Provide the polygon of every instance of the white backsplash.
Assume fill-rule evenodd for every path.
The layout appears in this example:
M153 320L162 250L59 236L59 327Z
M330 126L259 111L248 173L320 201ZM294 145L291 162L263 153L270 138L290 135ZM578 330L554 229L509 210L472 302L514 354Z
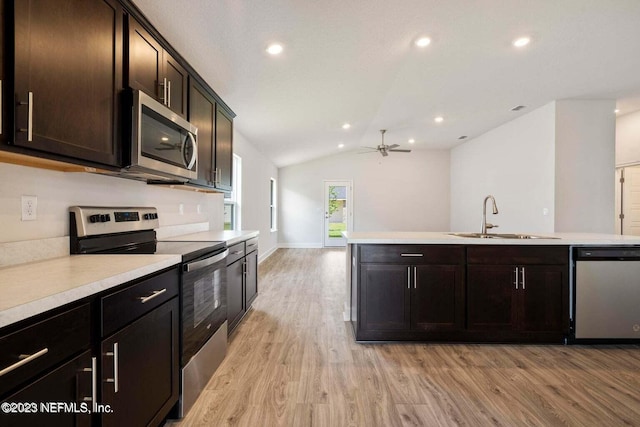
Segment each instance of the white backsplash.
M200 231L223 229L223 195L202 193L146 185L145 183L121 178L85 173L67 173L0 163L0 267L13 264L67 255L69 251L68 245L69 227L68 208L75 205L84 206L155 206L158 210L160 224L159 235L166 237ZM37 219L33 221L21 221L21 195L37 196Z

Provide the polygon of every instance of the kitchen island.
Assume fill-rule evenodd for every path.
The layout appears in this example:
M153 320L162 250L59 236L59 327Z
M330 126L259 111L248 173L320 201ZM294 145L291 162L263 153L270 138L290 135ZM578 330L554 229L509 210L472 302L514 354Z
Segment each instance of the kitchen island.
M558 343L567 342L572 333L573 294L572 277L572 255L575 247L639 246L639 236L574 233L547 233L539 235L508 234L509 238L501 238L494 235L480 237L466 237L449 233L419 232L401 232L361 233L345 232L348 244L347 257L348 313L357 341L413 340L417 341L506 342L539 342ZM470 236L474 233L460 233Z

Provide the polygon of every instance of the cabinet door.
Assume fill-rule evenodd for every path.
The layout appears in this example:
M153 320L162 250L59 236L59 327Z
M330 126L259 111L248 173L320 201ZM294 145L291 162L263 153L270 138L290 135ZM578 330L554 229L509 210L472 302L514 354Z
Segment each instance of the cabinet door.
M522 286L518 292L519 304L518 328L525 332L568 332L568 291L569 287L568 280L568 266L542 265L540 266L524 266L524 283L520 282Z
M411 298L411 329L427 331L442 331L463 329L464 323L464 300L463 271L461 266L422 265L412 267L413 281L413 286Z
M412 267L399 265L385 264L367 264L363 263L360 267L361 293L360 307L361 315L360 328L366 330L408 330L410 326L410 272Z
M161 102L164 102L164 82L162 73L163 63L163 50L160 44L133 18L129 17L129 28L128 41L129 53L128 76L128 86L134 89L138 89L155 98Z
M258 292L258 251L253 251L247 255L245 260L246 266L245 282L246 296L246 302L245 306L247 310L251 305L253 301L257 296Z
M0 24L0 142L4 143L8 139L7 134L9 128L8 123L8 118L7 114L8 110L8 102L11 97L6 97L6 88L7 84L5 75L4 51L6 25L5 24L5 7L4 0L0 0Z
M194 182L201 185L210 186L214 186L213 160L213 151L215 144L215 129L216 107L215 102L199 84L192 80L190 85L189 98L189 120L198 130L197 138L198 148L198 162L197 169L198 177Z
M467 302L467 327L471 330L510 330L514 329L517 321L515 292L515 266L491 265L468 265L467 270L467 286L466 290Z
M230 334L245 313L243 281L243 261L240 260L235 262L227 267L227 315L229 323L229 332Z
M115 166L119 166L117 95L122 86L122 30L123 12L117 0L69 0L65 2L22 0L15 3L15 71L16 125L15 144L21 146L69 157Z
M170 109L182 117L186 119L187 115L187 102L188 80L188 73L178 62L165 51L164 54L164 78L166 78L167 89L166 91L167 95L166 104Z
M113 412L103 415L103 426L120 426L131 425L142 426L150 424L159 425L178 399L179 340L179 321L178 298L174 298L143 316L101 343L102 395L101 403L111 405Z
M232 120L221 108L217 108L216 121L215 163L215 166L218 171L216 177L216 187L222 190L231 191L232 187L233 147L233 124Z
M72 427L91 426L91 415L87 412L92 409L91 401L84 400L92 397L92 358L89 350L80 355L3 400L10 403L29 403L33 402L38 405L36 412L26 413L8 413L0 410L0 425L7 427L38 426L67 426ZM40 403L61 402L69 404L75 404L75 412L62 410L57 413L49 413L39 405ZM30 406L25 409L35 409Z

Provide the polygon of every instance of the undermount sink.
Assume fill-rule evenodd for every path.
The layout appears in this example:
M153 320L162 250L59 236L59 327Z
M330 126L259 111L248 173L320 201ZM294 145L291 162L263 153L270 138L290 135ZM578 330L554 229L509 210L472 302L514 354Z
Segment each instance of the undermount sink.
M460 237L475 238L493 238L516 239L559 239L556 237L540 236L536 235L526 234L504 233L485 233L487 234L479 233L448 233L451 235Z

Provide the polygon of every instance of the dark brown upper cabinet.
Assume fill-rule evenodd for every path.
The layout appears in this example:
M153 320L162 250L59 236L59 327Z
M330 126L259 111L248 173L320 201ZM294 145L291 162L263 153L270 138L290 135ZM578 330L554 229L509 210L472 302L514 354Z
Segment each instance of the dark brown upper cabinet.
M232 180L233 174L233 119L218 105L216 113L216 120L215 163L215 187L223 191L231 191L233 184Z
M122 57L123 9L116 0L67 0L63 2L26 0L8 3L9 17L12 12L15 24L15 68L11 71L14 76L15 126L14 142L16 146L77 160L120 167L118 94L122 87Z
M232 190L233 146L233 120L216 102L215 98L199 83L192 79L190 85L189 100L189 121L198 128L198 178L191 183L217 189L221 191L227 192Z
M170 55L154 37L137 21L129 15L128 50L128 87L141 90L159 101L184 118L187 118L187 107L188 73L182 65Z
M192 79L190 84L189 109L189 122L198 128L197 140L198 146L198 162L197 166L198 176L192 183L209 187L214 187L215 176L214 167L215 130L216 110L216 105L215 101L202 86Z

